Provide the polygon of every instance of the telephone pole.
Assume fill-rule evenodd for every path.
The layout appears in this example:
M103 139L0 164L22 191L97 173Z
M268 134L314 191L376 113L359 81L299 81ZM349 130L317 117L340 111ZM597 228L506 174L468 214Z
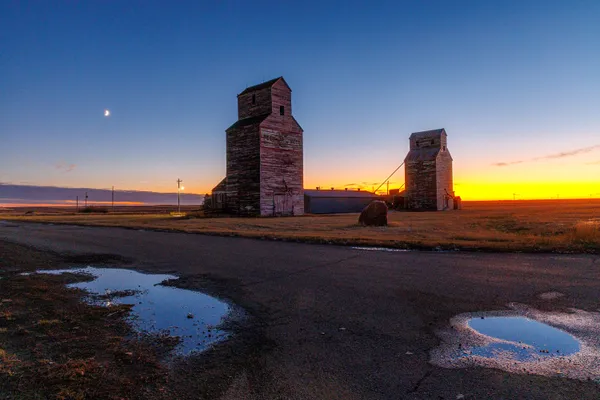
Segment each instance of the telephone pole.
M177 191L178 210L178 213L180 213L180 192L183 188L181 185L181 184L183 181L182 180L178 178L177 183L178 188Z
M87 192L85 192L85 206L87 209L87 202L88 196Z

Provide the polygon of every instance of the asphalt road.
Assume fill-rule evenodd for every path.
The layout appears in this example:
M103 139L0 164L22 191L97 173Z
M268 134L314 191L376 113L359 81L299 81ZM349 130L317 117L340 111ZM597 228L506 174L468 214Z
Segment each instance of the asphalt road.
M122 229L29 224L0 224L0 247L2 239L60 253L85 254L114 254L132 261L132 267L155 272L175 272L200 287L216 282L209 290L246 308L261 324L261 334L270 345L237 369L221 396L228 399L322 399L476 399L600 399L600 384L506 372L484 368L444 369L428 364L428 352L440 343L434 331L445 326L452 316L465 312L504 309L509 302L519 302L546 309L572 307L593 311L599 310L600 262L598 256L420 252L386 252L357 250L353 248ZM537 295L549 291L560 291L566 295L551 302L538 299Z

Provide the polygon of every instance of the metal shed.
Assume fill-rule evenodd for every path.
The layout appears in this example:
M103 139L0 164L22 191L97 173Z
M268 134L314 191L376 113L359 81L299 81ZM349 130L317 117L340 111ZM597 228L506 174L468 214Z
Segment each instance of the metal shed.
M304 189L304 199L305 213L319 214L350 213L361 212L368 204L374 200L380 199L380 197L372 193L364 191L348 190L308 190Z

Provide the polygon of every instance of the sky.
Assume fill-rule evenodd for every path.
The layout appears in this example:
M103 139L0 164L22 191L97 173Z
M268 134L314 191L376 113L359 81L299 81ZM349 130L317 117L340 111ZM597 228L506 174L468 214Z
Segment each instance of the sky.
M180 177L188 192L207 193L225 176L225 129L237 120L236 95L247 87L283 75L292 88L293 114L304 130L304 187L375 187L400 165L407 152L409 133L445 127L454 164L455 192L466 200L490 199L600 197L600 2L595 0L379 1L156 1L0 1L0 183L124 189L173 192ZM404 183L403 168L391 180L391 189Z

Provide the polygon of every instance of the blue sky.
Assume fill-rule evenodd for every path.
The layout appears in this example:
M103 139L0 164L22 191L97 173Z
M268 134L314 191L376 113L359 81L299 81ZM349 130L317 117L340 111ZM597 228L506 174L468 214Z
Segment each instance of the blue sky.
M377 2L205 1L158 2L148 1L27 2L7 1L0 3L0 182L68 186L173 191L179 176L193 192L208 192L225 174L225 129L237 119L236 95L246 87L283 74L293 90L293 113L305 130L305 186L340 186L355 182L379 182L400 164L406 153L410 132L445 127L449 135L449 148L455 160L455 181L476 198L477 191L490 191L489 184L506 187L494 197L511 197L510 185L584 185L586 194L594 192L600 171L600 131L600 1L381 1ZM554 159L543 157L588 148L593 149ZM493 163L527 161L500 168ZM111 111L109 119L102 116L105 108ZM395 182L403 183L401 172Z

